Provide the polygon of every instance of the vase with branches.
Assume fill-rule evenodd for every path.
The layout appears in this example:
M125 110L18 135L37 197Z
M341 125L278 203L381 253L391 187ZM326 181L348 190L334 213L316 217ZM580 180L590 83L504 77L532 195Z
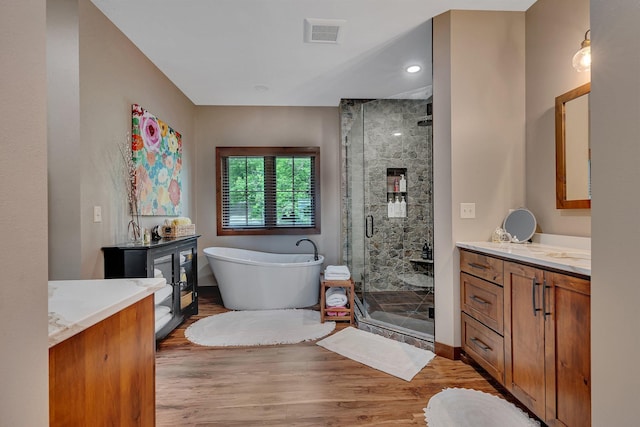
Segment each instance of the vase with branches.
M141 240L139 201L139 190L136 184L136 165L133 158L131 138L128 133L127 136L118 146L123 163L123 170L124 188L126 192L127 202L129 213L131 218L128 224L127 231L129 236L133 241L137 242Z

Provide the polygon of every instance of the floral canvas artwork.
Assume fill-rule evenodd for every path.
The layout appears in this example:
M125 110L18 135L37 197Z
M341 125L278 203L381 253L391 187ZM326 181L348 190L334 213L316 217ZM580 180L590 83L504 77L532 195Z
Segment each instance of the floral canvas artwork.
M181 192L182 146L181 135L170 127L166 123L150 113L139 105L132 104L132 156L135 167L136 185L136 191L138 195L140 215L180 216L181 212Z

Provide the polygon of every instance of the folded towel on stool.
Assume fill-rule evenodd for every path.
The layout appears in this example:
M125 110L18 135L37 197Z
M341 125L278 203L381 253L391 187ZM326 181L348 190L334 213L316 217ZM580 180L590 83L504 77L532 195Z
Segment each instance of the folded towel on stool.
M346 289L342 287L330 287L325 293L325 297L326 305L335 307L340 306L344 306L348 303L348 298L346 294Z
M345 307L348 301L348 297L345 295L331 295L333 296L327 298L326 300L326 304L327 306L338 307Z
M343 288L337 287L333 287L328 289L325 293L325 298L326 306L340 307L344 307L348 302L348 298L346 294L346 290Z
M326 308L345 308L347 304L348 300L346 293L346 289L343 287L329 287L325 293ZM343 312L327 311L327 315L332 316L345 316L349 313Z
M350 272L347 266L341 265L330 265L325 268L324 275L324 280L349 280L350 276Z

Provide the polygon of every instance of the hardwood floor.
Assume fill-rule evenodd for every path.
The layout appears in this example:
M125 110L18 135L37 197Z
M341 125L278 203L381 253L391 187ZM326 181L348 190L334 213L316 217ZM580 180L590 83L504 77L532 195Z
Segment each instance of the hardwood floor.
M219 295L206 289L200 289L200 314L191 318L159 344L156 359L156 378L157 426L189 427L224 426L425 426L423 411L431 396L448 387L470 388L500 395L489 380L465 363L436 357L410 383L360 364L309 342L301 344L252 347L218 348L197 346L184 339L184 329L197 319L226 311L220 303ZM337 329L348 326L341 322Z

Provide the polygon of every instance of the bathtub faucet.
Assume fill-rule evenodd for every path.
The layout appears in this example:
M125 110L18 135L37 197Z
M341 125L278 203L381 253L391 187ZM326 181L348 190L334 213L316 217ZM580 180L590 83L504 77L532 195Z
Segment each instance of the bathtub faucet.
M307 241L311 243L313 245L314 249L314 259L316 262L319 258L318 257L318 252L316 244L311 240L307 238L302 238L304 239L301 239L296 242L296 246L300 246L298 245L303 241Z

